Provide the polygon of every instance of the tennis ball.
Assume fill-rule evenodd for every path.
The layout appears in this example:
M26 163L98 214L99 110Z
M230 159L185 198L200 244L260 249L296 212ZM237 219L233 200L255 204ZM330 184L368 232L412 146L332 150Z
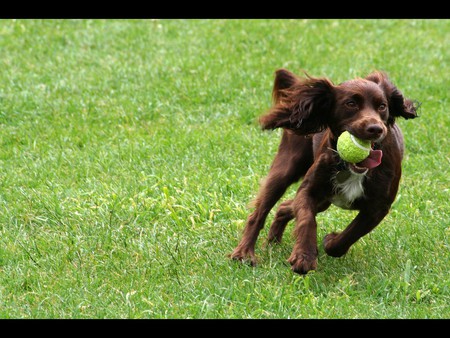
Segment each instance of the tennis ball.
M344 131L339 137L337 143L337 150L340 157L344 160L351 163L357 163L362 161L369 156L371 148L371 141L365 141L357 138L353 135L348 132L349 131Z

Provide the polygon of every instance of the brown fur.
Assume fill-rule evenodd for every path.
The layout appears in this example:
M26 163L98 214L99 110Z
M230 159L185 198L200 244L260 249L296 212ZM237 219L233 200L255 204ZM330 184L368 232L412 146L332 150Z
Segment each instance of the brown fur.
M326 78L299 77L284 69L276 71L273 92L274 104L270 110L259 119L263 129L284 128L279 148L266 179L262 183L254 204L255 209L249 216L240 242L231 255L234 260L249 261L252 265L256 265L255 250L256 240L269 212L291 184L303 178L295 197L280 204L270 228L268 242L280 242L287 223L295 218L296 223L294 233L296 240L292 253L288 260L296 273L304 274L317 268L317 233L316 214L326 210L331 204L337 193L333 180L344 164L335 151L338 136L346 130L358 137L376 143L383 153L381 165L367 171L361 182L365 193L349 203L348 209L359 210L358 214L343 232L326 234L323 243L327 255L338 257L344 255L355 242L379 224L388 213L397 193L401 172L401 164L404 146L401 131L394 121L398 117L409 119L417 117L415 102L403 97L402 93L392 84L385 73L376 71L364 78L358 78L336 85Z

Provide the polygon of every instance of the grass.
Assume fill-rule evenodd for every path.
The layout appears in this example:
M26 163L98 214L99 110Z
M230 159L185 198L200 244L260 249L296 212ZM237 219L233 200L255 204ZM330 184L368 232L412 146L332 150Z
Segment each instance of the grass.
M0 318L450 318L449 183L448 108L450 20L0 20L0 290ZM335 84L355 76L364 76L374 69L384 69L406 96L422 102L419 120L398 120L407 141L401 189L389 216L371 233L355 244L344 258L327 257L320 245L318 269L303 277L292 273L287 262L294 240L288 234L279 246L262 248L268 227L263 230L257 244L259 265L255 268L230 262L227 256L237 244L249 211L248 204L268 170L279 141L279 132L261 132L255 120L270 106L273 72L282 66L300 74L303 69L313 76L328 76ZM343 229L355 214L333 207L318 216L318 240L330 231Z

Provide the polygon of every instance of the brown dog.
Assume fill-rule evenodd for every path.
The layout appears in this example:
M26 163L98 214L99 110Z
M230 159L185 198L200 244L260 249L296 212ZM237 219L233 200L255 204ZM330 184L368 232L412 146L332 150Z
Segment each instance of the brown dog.
M286 70L280 69L276 73L273 91L274 106L260 120L263 129L284 128L281 143L266 179L261 186L255 201L255 210L248 218L241 241L230 256L235 260L248 261L255 266L255 243L268 214L290 185L303 178L295 198L281 203L269 231L268 242L280 242L287 223L295 217L296 223L294 232L296 240L292 253L288 260L296 273L304 274L316 268L318 252L316 214L327 209L332 203L345 209L359 210L358 214L343 232L327 234L323 241L325 251L328 255L336 257L343 256L356 241L377 226L388 213L397 193L401 172L401 165L404 149L404 143L401 131L395 123L397 117L408 119L417 117L415 103L407 98L391 83L386 74L376 71L364 78L358 78L335 85L327 78L301 78ZM337 139L343 131L347 131L359 138L372 141L372 149L368 158L357 164L344 162L336 152Z

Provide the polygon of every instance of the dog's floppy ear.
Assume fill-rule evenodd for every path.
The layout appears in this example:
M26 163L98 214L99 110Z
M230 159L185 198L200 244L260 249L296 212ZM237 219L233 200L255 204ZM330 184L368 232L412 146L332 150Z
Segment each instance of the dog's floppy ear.
M298 76L291 72L287 70L282 68L283 69L278 69L275 73L275 78L274 82L272 95L274 103L278 103L281 100L286 97L285 89L288 89L301 82L301 80Z
M402 117L406 119L410 119L418 117L417 110L420 104L419 103L404 97L402 93L392 83L384 72L379 71L375 71L367 76L366 79L374 82L378 84L384 91L388 99L389 110L389 114L388 123L393 125L396 117Z
M327 120L334 104L334 86L328 79L308 77L304 79L298 77L287 70L281 69L276 72L275 76L273 96L274 100L274 104L267 114L263 115L260 119L260 123L263 129L270 129L283 128L292 130L297 134L304 135L319 132L327 127Z

